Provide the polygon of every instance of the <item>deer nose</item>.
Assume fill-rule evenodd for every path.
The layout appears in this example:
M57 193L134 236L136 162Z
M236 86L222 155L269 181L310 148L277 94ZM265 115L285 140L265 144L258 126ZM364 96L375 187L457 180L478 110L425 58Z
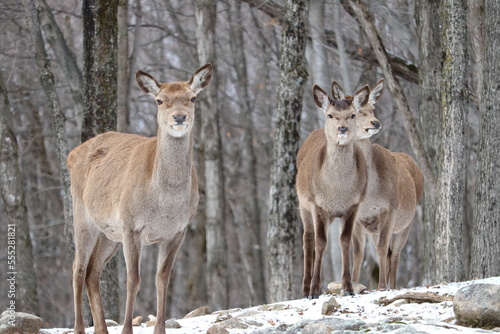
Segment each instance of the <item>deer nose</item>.
M380 127L380 122L378 121L372 121L371 123L374 127L375 129L379 129Z
M339 127L338 130L339 130L341 134L345 134L348 129L348 127Z
M172 116L176 123L178 124L182 124L186 119L186 115L174 115Z

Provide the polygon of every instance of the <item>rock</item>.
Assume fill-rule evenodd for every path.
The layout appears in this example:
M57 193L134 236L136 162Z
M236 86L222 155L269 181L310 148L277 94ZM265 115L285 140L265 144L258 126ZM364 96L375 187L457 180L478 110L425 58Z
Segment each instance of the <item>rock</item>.
M42 319L34 315L26 313L20 312L16 312L12 310L5 310L0 316L0 334L16 334L20 333L25 334L38 334L42 325Z
M321 314L324 315L331 315L338 310L341 306L335 299L336 298L332 297L327 301L323 303Z
M324 318L326 319L312 320L306 320L300 321L296 324L287 329L286 334L316 334L327 333L329 334L334 331L345 330L359 331L359 329L366 323L361 320L354 320L335 318Z
M229 334L229 331L223 327L219 325L214 325L208 329L206 333L207 334Z
M156 316L152 315L148 315L149 320L146 323L146 327L152 327L156 325L157 320Z
M239 319L231 318L230 319L222 321L219 325L227 329L247 329L248 327L248 325Z
M210 313L209 311L209 307L208 306L204 306L196 309L187 314L184 318L191 318L206 315Z
M491 327L500 326L500 285L494 284L473 284L462 288L456 293L453 304L454 311L457 321L461 325L471 327Z
M106 322L106 326L108 327L119 326L119 324L115 321L111 319L106 319L105 322Z
M143 319L142 316L138 316L134 318L133 318L132 322L132 326L140 326L142 322Z
M340 282L332 282L327 285L327 292L328 294L337 295L343 295L342 290L342 283ZM362 284L353 282L352 285L353 285L353 289L355 294L359 294L368 289L367 288L367 287Z
M178 329L182 327L177 321L177 320L172 318L172 319L167 320L165 323L165 327L168 328Z

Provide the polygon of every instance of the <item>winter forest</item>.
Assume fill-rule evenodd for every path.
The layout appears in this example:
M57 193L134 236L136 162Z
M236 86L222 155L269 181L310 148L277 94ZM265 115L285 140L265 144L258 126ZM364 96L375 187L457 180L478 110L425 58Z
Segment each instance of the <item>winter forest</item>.
M500 74L500 0L372 0L81 0L2 0L0 7L0 236L0 308L9 306L9 272L16 271L15 310L39 315L48 327L74 327L72 277L72 265L74 253L72 212L66 156L74 147L100 133L111 130L151 137L157 135L156 102L139 88L134 74L141 69L163 82L188 80L199 67L212 62L214 70L210 86L197 96L193 151L201 200L173 266L167 297L167 317L181 317L204 304L215 310L300 298L303 271L302 228L295 185L297 151L309 133L324 126L325 116L313 101L312 90L315 83L331 94L332 80L337 81L349 95L384 78L384 92L374 111L383 128L370 140L394 152L405 152L413 158L425 177L424 191L398 269L398 288L500 276L500 163L499 100ZM125 312L126 270L121 248L106 268L100 280L106 318L122 321ZM156 314L155 280L158 245L144 246L141 257L141 283L133 315ZM338 219L328 228L328 246L323 263L323 284L342 279ZM359 281L372 290L378 287L378 255L369 236ZM84 309L87 325L91 322L87 301ZM15 243L15 263L9 251Z

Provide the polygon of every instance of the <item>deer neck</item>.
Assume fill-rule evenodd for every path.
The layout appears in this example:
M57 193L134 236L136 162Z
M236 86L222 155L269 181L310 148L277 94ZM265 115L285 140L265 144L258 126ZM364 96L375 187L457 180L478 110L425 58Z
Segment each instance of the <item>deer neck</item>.
M356 165L355 154L355 146L353 142L351 142L345 145L340 145L328 143L326 150L326 156L323 165L323 171L327 173L326 177L331 178L332 173L335 173L335 175L344 174L344 173L349 174L354 170Z
M161 188L169 186L178 186L183 184L190 185L191 173L193 162L192 158L193 146L193 137L191 132L182 137L175 137L163 132L159 128L157 139L157 146L154 164L153 175L153 182Z
M362 138L364 139L360 139L356 140L356 144L361 150L367 162L370 162L372 158L372 145L369 138Z

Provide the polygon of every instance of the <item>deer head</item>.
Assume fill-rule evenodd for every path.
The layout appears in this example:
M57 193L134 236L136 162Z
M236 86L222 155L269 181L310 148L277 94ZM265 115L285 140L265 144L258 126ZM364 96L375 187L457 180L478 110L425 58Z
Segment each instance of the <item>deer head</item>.
M177 82L160 84L154 77L147 73L139 70L136 74L136 79L142 91L152 96L155 100L158 106L158 111L157 118L159 130L164 129L166 133L174 137L182 137L191 131L194 123L194 116L196 96L201 91L209 84L212 74L212 64L207 64L196 71L190 80L185 82Z
M357 139L369 138L373 135L379 132L382 126L379 120L374 115L375 105L379 100L383 93L384 79L381 79L372 89L369 95L368 102L362 108L358 110L357 123L358 130L357 131ZM343 89L336 81L332 81L332 91L333 99L353 99L349 96L345 96Z
M316 105L322 109L326 116L325 127L325 134L329 140L332 140L339 145L345 145L356 137L357 131L357 123L356 118L359 110L365 106L368 102L369 95L370 91L367 85L361 89L351 98L331 100L326 92L318 86L316 84L313 88L313 94Z

